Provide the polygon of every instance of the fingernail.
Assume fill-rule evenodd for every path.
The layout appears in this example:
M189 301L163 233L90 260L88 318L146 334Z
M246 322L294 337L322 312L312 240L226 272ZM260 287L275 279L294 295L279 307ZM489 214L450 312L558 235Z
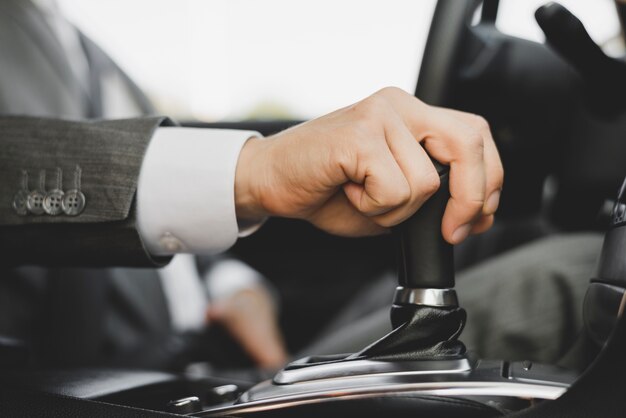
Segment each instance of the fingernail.
M471 229L471 225L470 224L466 224L457 228L452 235L452 241L455 243L459 243L465 239L469 234Z
M496 190L489 196L484 206L483 212L487 215L490 215L495 213L498 207L500 199L500 194L501 194L500 190Z

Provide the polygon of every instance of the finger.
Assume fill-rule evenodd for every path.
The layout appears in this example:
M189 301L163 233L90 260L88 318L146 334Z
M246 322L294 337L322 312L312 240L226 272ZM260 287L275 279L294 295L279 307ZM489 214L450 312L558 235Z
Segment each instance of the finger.
M480 214L485 203L486 183L486 169L484 161L484 139L479 131L461 120L442 110L425 104L402 90L394 88L382 89L378 94L388 100L392 108L399 113L414 136L419 140L423 140L426 149L432 157L443 163L450 165L450 191L451 197L446 208L442 224L442 235L452 244L460 243L470 233L473 223Z
M385 140L381 138L380 140L374 139L369 141L355 166L356 173L346 173L352 182L344 184L344 192L347 198L358 211L366 216L370 217L383 214L407 203L410 198L411 191L406 178L387 145Z
M441 109L462 120L476 129L482 134L484 142L484 153L486 177L486 197L484 206L482 211L483 215L490 215L495 213L499 205L501 191L503 186L504 176L504 169L497 148L487 121L480 116L451 109Z
M424 146L433 157L439 161L450 165L450 199L447 205L442 224L442 232L445 238L451 243L456 244L464 240L471 231L472 224L482 212L485 200L486 180L486 172L484 160L484 144L482 136L477 131L461 121L435 108L429 108L427 116L434 127L431 132L424 140Z
M424 135L424 132L428 131L430 127L429 120L425 116L425 112L431 107L410 94L398 88L392 87L382 89L375 94L384 98L387 102L402 119L414 137L420 141Z
M389 227L404 221L417 211L436 191L439 187L440 181L439 176L429 157L424 149L411 133L398 115L394 113L395 119L391 117L385 129L385 134L388 146L409 185L410 191L409 202L385 214L374 217L375 222L382 226Z
M494 215L483 215L473 224L471 230L471 234L479 234L484 232L491 228L494 222Z
M484 206L482 211L483 215L494 215L499 206L504 177L504 172L497 148L492 138L490 141L485 141L485 151L486 173L487 178L486 187L486 197Z
M387 229L379 225L370 218L359 212L348 200L344 193L339 192L335 194L323 205L310 215L309 221L314 225L330 233L335 235L351 237L356 236L367 236L378 235L389 232Z

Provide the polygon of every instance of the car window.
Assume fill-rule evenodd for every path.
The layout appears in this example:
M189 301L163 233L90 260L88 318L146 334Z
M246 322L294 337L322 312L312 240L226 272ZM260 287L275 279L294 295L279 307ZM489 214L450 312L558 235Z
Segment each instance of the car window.
M68 18L103 47L149 95L160 111L177 118L209 121L253 117L310 118L351 103L386 85L394 85L413 92L435 4L435 0L367 0L317 0L301 1L279 0L107 0L58 0Z

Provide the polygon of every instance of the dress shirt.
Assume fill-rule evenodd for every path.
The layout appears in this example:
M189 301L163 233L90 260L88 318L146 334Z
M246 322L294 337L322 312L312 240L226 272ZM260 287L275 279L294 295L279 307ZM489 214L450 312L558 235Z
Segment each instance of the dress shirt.
M149 252L156 255L166 255L178 253L212 254L224 251L234 244L239 232L235 210L234 196L235 172L241 148L248 139L259 134L251 131L171 127L157 129L147 149L139 176L137 196L137 215L139 230Z

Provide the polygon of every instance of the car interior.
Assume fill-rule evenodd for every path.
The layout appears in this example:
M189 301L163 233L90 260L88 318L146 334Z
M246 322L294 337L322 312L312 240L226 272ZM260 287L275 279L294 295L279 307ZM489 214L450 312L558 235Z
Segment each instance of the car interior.
M351 294L387 270L398 276L394 299L389 301L391 333L356 352L303 357L257 383L218 373L172 373L164 371L102 368L36 370L28 367L27 355L18 342L0 335L1 373L0 416L120 416L275 417L286 416L537 417L617 417L626 415L626 319L622 316L626 296L626 167L622 159L626 154L626 65L622 58L610 57L594 42L577 16L557 2L545 3L534 15L546 38L543 44L502 33L496 25L500 0L437 0L414 96L432 105L449 107L481 115L489 122L507 175L494 228L453 248L442 238L439 226L448 197L448 168L435 162L442 184L437 193L412 217L384 236L355 239L332 237L299 220L270 219L259 232L237 243L231 252L264 275L272 278L281 292L281 325L292 353L300 351L347 302ZM473 319L463 311L463 294L455 291L455 272L543 237L578 231L594 231L605 235L595 274L590 279L582 310L584 326L558 362L546 365L518 359L480 358L464 349L462 328ZM303 121L295 120L215 122L187 122L188 126L255 130L270 136ZM626 3L616 2L615 12L626 25ZM333 287L324 294L324 310L318 309L318 290Z

